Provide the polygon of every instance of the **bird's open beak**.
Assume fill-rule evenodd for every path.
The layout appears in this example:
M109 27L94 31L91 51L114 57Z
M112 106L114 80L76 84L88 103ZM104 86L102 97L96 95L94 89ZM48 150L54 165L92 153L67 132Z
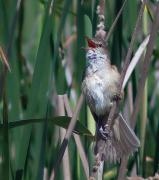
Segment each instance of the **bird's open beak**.
M85 37L85 38L87 41L89 47L92 48L96 48L96 44L91 40L93 39L91 39L86 36Z

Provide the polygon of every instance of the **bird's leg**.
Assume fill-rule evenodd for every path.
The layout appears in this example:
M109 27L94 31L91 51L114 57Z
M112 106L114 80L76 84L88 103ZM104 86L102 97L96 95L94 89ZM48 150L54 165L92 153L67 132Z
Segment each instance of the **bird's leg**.
M111 139L112 137L112 131L109 124L107 123L105 124L100 126L99 130L100 134L104 140ZM119 101L122 99L123 99L124 95L124 92L122 91L120 92L115 94L112 98L111 104L112 102L112 105L114 101L118 102ZM108 123L108 120L107 121Z
M107 123L103 120L107 118L107 114L106 117L102 116L97 116L94 112L93 114L95 121L96 119L97 129L97 133L103 140L107 140L111 138L112 136L112 130L111 132L110 128L108 124L105 124Z
M108 140L106 139L111 139L112 137L112 131L108 122L108 121L107 119L107 123L101 126L100 125L99 131L103 139ZM117 93L112 97L111 102L113 106L113 102L116 101L117 102L121 100L122 99L123 99L124 94L122 90L121 92Z
M102 138L103 140L107 140L112 138L112 132L108 124L106 124L106 125L98 127L98 132Z

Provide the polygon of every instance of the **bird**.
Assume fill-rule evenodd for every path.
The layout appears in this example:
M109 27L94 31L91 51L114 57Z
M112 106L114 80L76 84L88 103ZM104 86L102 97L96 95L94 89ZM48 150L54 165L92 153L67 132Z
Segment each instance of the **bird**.
M133 130L128 123L124 118L121 112L116 111L113 121L113 125L111 131L107 127L107 123L109 114L114 102L123 99L124 93L119 93L118 89L120 81L120 74L116 66L112 65L109 57L107 47L105 42L101 37L90 38L86 37L87 42L89 46L85 48L86 52L86 66L81 86L82 92L89 107L96 123L96 142L94 150L95 155L100 154L102 161L106 160L110 162L110 163L114 163L119 162L124 155L129 155L136 151L140 145L140 142L138 138L135 134Z

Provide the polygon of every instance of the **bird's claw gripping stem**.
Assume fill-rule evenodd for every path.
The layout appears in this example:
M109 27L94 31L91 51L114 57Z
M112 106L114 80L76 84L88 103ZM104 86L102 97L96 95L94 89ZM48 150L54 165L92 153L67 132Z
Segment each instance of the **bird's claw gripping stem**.
M99 127L98 131L103 140L106 140L111 139L112 135L112 131L110 129L108 124L106 124L103 129L102 125L101 127Z

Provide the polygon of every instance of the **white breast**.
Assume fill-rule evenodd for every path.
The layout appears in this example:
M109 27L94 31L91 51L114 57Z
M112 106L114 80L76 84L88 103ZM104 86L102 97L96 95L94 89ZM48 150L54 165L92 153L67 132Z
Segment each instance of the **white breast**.
M101 115L105 114L106 110L110 108L111 105L109 91L107 94L105 91L105 82L103 85L103 81L99 77L94 74L94 75L90 77L86 77L83 82L82 85L82 89L83 93L85 96L86 100L92 111L94 111L97 115Z

